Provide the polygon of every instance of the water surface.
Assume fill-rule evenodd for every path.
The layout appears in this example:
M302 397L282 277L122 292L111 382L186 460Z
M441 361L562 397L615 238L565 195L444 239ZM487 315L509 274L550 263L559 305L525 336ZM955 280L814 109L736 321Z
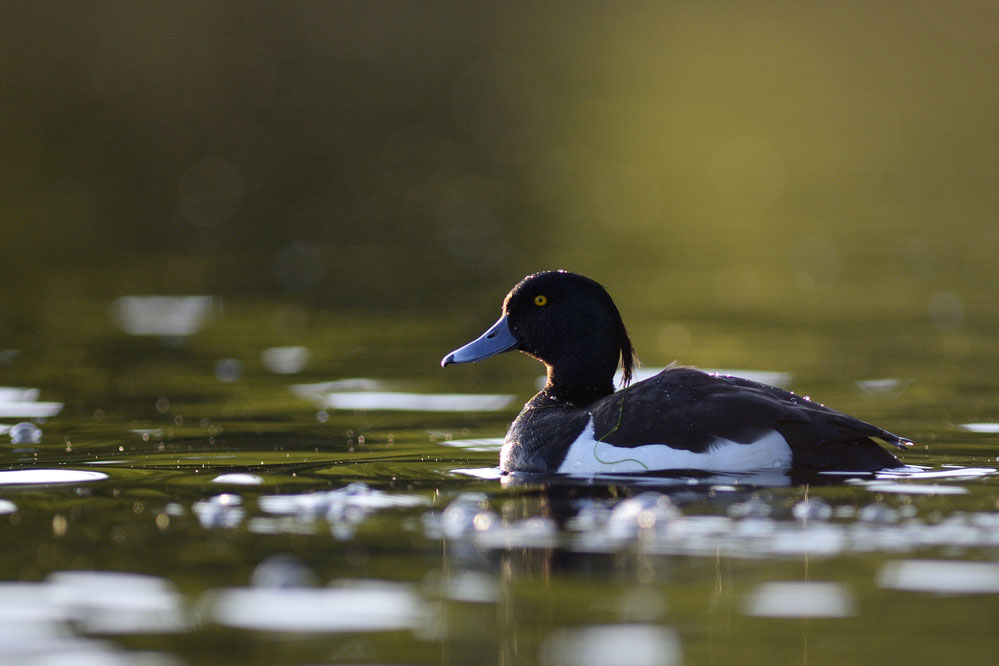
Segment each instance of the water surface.
M500 475L495 465L505 426L535 388L539 366L512 355L441 371L438 357L464 339L447 321L317 314L295 344L273 345L263 323L280 304L199 299L94 302L92 315L53 357L86 359L72 368L37 349L27 349L2 365L5 434L0 482L0 523L6 533L0 583L0 613L5 618L1 657L8 661L93 659L100 663L535 663L552 664L807 663L982 663L995 646L993 619L999 587L999 441L984 394L996 391L983 368L955 368L944 355L927 355L919 365L892 359L878 375L844 373L839 358L863 347L875 324L833 329L687 317L684 324L699 335L693 359L708 367L770 379L913 438L918 443L902 459L921 471L856 478L831 475L802 479L783 474L619 475L590 480ZM658 324L640 319L631 323L640 352L662 358L646 332ZM792 344L780 351L767 345L777 331ZM824 357L796 351L817 344L828 350ZM130 306L146 322L121 321ZM923 342L931 347L939 334L927 325ZM722 342L737 332L739 348L732 352ZM990 352L995 344L982 336L974 342Z

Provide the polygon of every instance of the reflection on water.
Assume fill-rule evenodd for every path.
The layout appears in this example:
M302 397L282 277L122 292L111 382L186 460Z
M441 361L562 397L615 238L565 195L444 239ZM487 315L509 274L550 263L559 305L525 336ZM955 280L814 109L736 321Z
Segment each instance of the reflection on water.
M556 631L544 641L541 651L542 663L551 666L671 666L683 663L680 643L672 630L666 627L644 624L622 624L584 627Z
M58 415L63 407L63 403L55 402L42 402L38 400L40 396L40 389L34 388L0 387L0 418L20 418L43 419Z
M208 498L194 503L191 508L204 528L234 528L242 522L246 514L242 498L238 495L226 493Z
M489 604L499 602L501 598L501 587L497 578L480 572L470 571L460 571L444 577L440 572L433 572L426 577L423 582L426 587L439 592L442 597L456 602Z
M289 387L293 394L304 400L308 400L317 408L343 409L347 410L449 412L484 412L505 410L512 404L516 396L495 394L442 394L384 391L385 382L362 377L305 384L296 384Z
M878 493L892 493L912 495L957 495L966 494L969 492L966 488L955 486L924 485L897 483L881 481L877 481L863 485L868 491Z
M11 531L10 579L38 580L26 591L0 590L0 618L23 609L35 621L4 648L34 654L95 652L104 663L126 656L155 663L160 653L126 653L107 641L165 634L211 643L235 629L249 636L280 634L287 647L351 636L347 644L283 662L319 664L335 653L350 661L405 663L411 653L433 663L442 649L455 663L500 661L513 653L546 664L682 663L698 653L703 625L684 610L694 604L734 624L792 617L830 620L865 615L866 607L853 599L860 589L975 596L996 593L992 569L973 566L997 552L999 530L992 495L998 474L980 456L960 458L906 451L909 468L873 475L825 475L802 480L786 472L617 474L581 479L525 474L502 475L495 462L510 415L520 401L510 394L395 391L402 380L362 377L325 380L307 346L204 349L195 364L203 393L193 398L177 387L150 388L131 417L79 422L65 415L43 427L25 420L8 430L12 440L35 446L15 455L39 457L39 464L0 470L0 528ZM896 395L899 384L847 385L858 400ZM35 555L38 542L59 550L62 567L45 567ZM38 405L39 389L9 389L8 401ZM772 384L790 383L789 373L732 372ZM841 574L840 563L885 557L898 559ZM159 348L171 363L200 344L201 336L183 347ZM742 567L762 573L744 581L732 574ZM294 372L306 381L291 386L280 376ZM131 387L150 379L133 370ZM122 574L155 569L158 576ZM263 365L237 361L260 356Z
M907 468L884 470L877 473L877 478L888 479L903 479L915 481L925 480L944 479L959 481L969 481L994 475L998 472L995 468L971 467L965 467L953 465L944 465L941 469L933 470L922 469L911 466Z
M486 480L499 480L507 478L500 467L496 466L495 467L477 468L454 468L449 471L453 474L463 475Z
M882 568L878 578L879 586L890 589L945 594L999 594L999 563L928 560L900 560L886 563Z
M731 560L773 567L772 579L741 585L726 608L752 618L848 618L863 612L852 596L858 585L912 593L991 594L999 593L999 571L993 563L913 558L919 552L988 554L999 549L999 513L981 509L922 514L908 494L871 498L869 486L886 478L839 485L840 494L789 487L742 486L735 477L688 477L680 486L669 479L653 490L622 481L543 483L540 479L499 492L495 466L466 477L470 483L486 483L489 491L409 491L355 482L335 485L332 489L261 494L255 482L234 493L203 495L182 504L134 495L122 508L150 533L175 537L186 558L220 558L227 568L241 556L229 545L237 540L278 538L283 550L302 540L310 546L297 556L285 551L252 561L236 581L182 595L171 582L155 576L86 570L52 573L43 583L0 583L0 617L23 611L22 621L61 637L56 641L23 639L25 651L82 650L89 634L112 636L203 633L223 628L286 634L294 642L312 636L397 632L410 648L443 640L447 650L513 650L512 632L474 614L474 607L521 622L533 612L524 599L562 599L557 589L526 598L517 586L539 574L584 563L601 577L609 570L608 557L624 580L673 580L672 567L684 567L674 586L615 589L608 597L598 581L568 588L556 620L539 628L536 640L519 646L544 664L679 664L698 641L676 626L674 603L681 603L682 578ZM785 569L805 557L811 567L867 553L904 555L874 573L863 572L849 583L825 576L791 581ZM959 488L996 478L992 469L946 468L894 475L896 485ZM213 460L233 467L237 454L122 458L122 467L102 466L116 487L127 487L125 471L148 463L154 469L167 460L182 461L189 477ZM399 544L430 559L433 568L396 569ZM203 484L225 480L236 485L265 475L245 472L206 475ZM63 539L86 533L80 517L70 518L72 530L48 528ZM344 567L369 572L368 561L385 568L380 576L343 577ZM198 552L198 528L216 536L209 550ZM594 584L593 601L580 605L572 599ZM12 502L7 517L26 513ZM370 657L381 637L361 650ZM265 476L289 475L274 467Z
M310 358L310 353L307 347L301 346L289 346L267 348L261 352L261 361L268 370L276 374L297 374L305 368Z
M381 390L384 386L384 382L378 380L363 378L351 378L347 379L336 380L304 384L296 384L289 387L296 396L303 399L319 398L319 404L322 405L322 396L328 393L342 391L365 391L372 392Z
M988 422L986 423L966 423L959 426L962 430L975 433L991 433L989 434L999 433L999 423Z
M373 489L361 482L355 482L337 490L290 495L269 495L258 498L257 504L262 512L283 518L255 517L249 526L255 533L314 533L316 520L324 520L329 524L332 535L341 540L348 540L354 537L357 527L366 521L375 512L387 509L425 506L430 502L421 496L385 492Z
M994 476L998 471L994 468L973 468L955 467L936 470L926 470L910 467L896 470L886 470L878 473L876 480L856 479L847 479L846 483L858 485L871 492L913 495L959 495L969 493L968 488L956 485L943 485L932 482L942 480L969 481ZM929 480L932 483L921 483Z
M189 334L183 345L164 345L111 330L62 359L63 366L20 374L25 352L4 368L8 383L42 388L0 388L0 404L22 413L5 425L8 463L0 472L0 524L5 582L0 582L0 662L24 663L67 654L104 663L203 663L222 653L241 663L532 663L555 664L785 663L793 657L744 655L763 625L775 644L816 645L815 626L852 650L913 640L909 602L914 594L947 594L966 627L985 627L976 600L997 593L994 566L999 543L993 414L966 394L950 408L964 435L924 406L928 382L855 377L915 377L910 367L867 365L846 372L818 356L794 364L796 374L872 421L896 424L927 444L902 453L908 467L879 474L693 473L686 471L577 477L500 473L496 458L528 375L490 375L491 366L476 367L460 388L435 376L436 337L419 350L400 349L396 327L363 323L356 333L339 321L277 326L273 308L257 319L231 321L216 300L154 300L121 301L115 309L139 318L131 330L172 338ZM714 370L790 387L792 372ZM871 639L853 632L887 614L903 619ZM704 365L736 368L756 357L725 352ZM772 327L754 339L753 350L769 344ZM65 397L66 406L39 401L50 393ZM824 386L813 366L836 378Z
M279 589L284 588L313 587L318 584L315 574L305 563L295 556L283 554L277 554L268 557L254 568L251 578L251 583L255 587Z
M264 478L258 475L243 473L230 473L216 476L212 480L213 483L235 485L259 485L264 483Z
M43 431L35 425L29 422L20 422L9 428L9 435L12 444L36 444L41 442Z
M83 470L61 469L21 469L17 470L0 471L0 485L36 485L85 483L109 479L108 475L101 472Z
M783 618L792 617L847 617L855 614L854 603L848 588L840 583L808 581L810 582L771 582L760 585L753 592L746 603L744 612L750 616Z
M40 395L40 389L34 388L0 387L0 403L15 402L32 402L37 401Z
M218 360L215 366L215 376L220 382L230 383L238 381L243 378L244 372L244 364L238 359L226 357Z
M306 632L371 632L416 629L429 621L430 610L410 586L389 584L378 581L338 581L335 587L319 588L234 588L220 590L210 595L207 605L212 620L224 625L246 629L299 633Z
M168 581L153 577L102 571L65 571L52 573L44 582L0 583L0 662L7 664L129 664L164 666L183 663L168 655L149 652L125 652L105 641L78 637L74 632L97 633L102 635L177 633L191 629L190 613L176 589Z
M647 553L716 557L720 554L735 558L783 557L803 554L830 557L842 554L883 551L898 552L937 547L999 548L999 513L979 512L953 515L945 519L925 520L915 516L910 504L897 510L877 501L859 508L832 505L812 496L789 507L789 519L771 517L772 507L764 507L756 497L730 505L727 515L684 514L665 494L649 490L621 501L581 500L570 508L561 529L546 515L511 520L503 518L489 507L486 495L475 493L460 494L441 512L424 514L424 531L431 540L444 537L468 540L480 548L545 547L557 543L577 552L610 553L625 547L636 547Z
M294 515L310 520L320 516L332 521L339 520L350 513L358 523L366 517L369 513L380 509L421 506L427 504L427 500L419 496L396 493L388 493L370 488L366 483L354 482L340 489L327 492L320 492L292 495L279 495L263 496L258 499L259 507L266 513L285 515Z
M857 380L855 384L863 394L870 397L891 398L898 398L908 387L912 383L911 380L904 380L896 378L887 378L883 379Z
M173 584L163 579L151 576L102 571L64 571L55 573L48 577L43 593L56 606L67 611L73 619L87 632L113 634L138 633L176 633L190 628L190 619L181 596Z
M478 438L476 439L446 440L438 442L442 445L462 449L467 451L482 452L499 452L502 447L504 442L504 438Z
M186 337L192 335L200 330L214 310L220 307L219 301L212 296L125 296L114 301L111 307L111 316L122 330L129 334L138 336L153 335L167 337Z
M456 412L501 411L507 409L515 399L513 395L467 394L425 394L400 392L360 391L326 393L323 397L324 406L335 409L420 411L425 412Z

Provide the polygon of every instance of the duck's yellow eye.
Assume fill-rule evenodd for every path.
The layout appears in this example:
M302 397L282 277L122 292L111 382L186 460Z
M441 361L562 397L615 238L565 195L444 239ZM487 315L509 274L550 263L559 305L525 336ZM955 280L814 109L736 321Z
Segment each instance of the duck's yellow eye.
M534 299L534 304L537 306L544 306L547 304L548 300L545 295L539 294Z

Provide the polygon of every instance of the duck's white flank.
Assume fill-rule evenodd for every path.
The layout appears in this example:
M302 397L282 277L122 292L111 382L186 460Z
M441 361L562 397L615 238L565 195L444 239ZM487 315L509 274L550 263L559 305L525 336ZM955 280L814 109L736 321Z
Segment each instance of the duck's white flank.
M783 468L790 468L792 459L791 450L785 439L774 429L754 442L744 444L720 438L702 453L672 448L665 444L651 444L633 447L619 447L595 439L593 418L591 417L586 427L570 447L565 459L558 469L559 473L578 475L633 472L670 469L692 469L712 471L740 471Z

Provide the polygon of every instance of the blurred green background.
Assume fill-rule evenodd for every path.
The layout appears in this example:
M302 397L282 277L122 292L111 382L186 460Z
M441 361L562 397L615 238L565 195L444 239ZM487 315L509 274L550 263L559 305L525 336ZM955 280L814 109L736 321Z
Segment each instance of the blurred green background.
M209 293L226 297L291 299L315 307L381 312L458 310L478 322L522 274L564 266L604 282L629 311L712 310L848 315L852 313L965 318L995 303L999 154L999 4L986 2L688 3L240 2L5 2L0 9L0 232L5 240L0 275L5 285L0 325L9 338L24 337L65 304L132 293Z

